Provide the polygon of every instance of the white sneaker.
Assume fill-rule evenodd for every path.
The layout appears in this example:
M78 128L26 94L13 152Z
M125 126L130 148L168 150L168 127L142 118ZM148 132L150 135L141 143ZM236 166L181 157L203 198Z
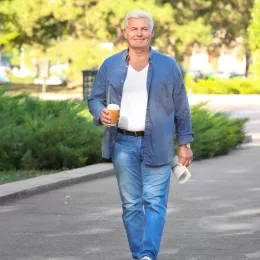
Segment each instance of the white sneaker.
M149 257L145 256L146 257L142 257L140 260L153 260Z

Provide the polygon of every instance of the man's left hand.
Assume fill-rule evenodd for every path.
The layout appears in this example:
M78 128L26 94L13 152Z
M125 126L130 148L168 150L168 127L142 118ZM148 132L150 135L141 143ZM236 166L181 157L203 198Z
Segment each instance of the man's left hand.
M178 163L187 167L188 166L190 165L193 159L193 153L191 149L184 145L181 145L179 148L178 155L179 159Z

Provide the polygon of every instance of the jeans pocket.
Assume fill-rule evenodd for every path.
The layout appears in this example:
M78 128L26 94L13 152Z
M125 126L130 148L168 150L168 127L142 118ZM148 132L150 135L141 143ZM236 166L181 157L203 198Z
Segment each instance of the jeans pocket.
M120 142L121 138L122 140L122 134L118 133L117 134L115 138L115 142L118 142L116 143Z

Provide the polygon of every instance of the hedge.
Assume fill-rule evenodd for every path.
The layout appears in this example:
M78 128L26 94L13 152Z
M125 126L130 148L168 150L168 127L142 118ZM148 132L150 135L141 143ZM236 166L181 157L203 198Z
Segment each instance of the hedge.
M24 169L28 170L33 169L68 169L100 162L101 138L103 133L102 128L95 127L92 123L88 112L86 103L74 103L71 101L63 101L59 102L51 101L41 101L24 95L15 97L3 96L0 97L0 170Z
M89 114L86 102L58 101L44 101L24 95L14 96L0 95L0 171L15 170L21 170L70 169L96 163L103 161L101 157L101 141L104 128L94 126L92 122L92 116ZM201 105L195 105L191 109L193 124L193 128L195 132L195 140L192 145L195 159L207 158L227 153L244 140L244 125L247 119L233 119L227 114L219 112L215 114L207 110Z
M186 77L185 80L187 90L190 91L195 94L260 94L260 81L258 81L250 79L240 79L236 78L232 79L206 79L208 80L202 79L194 80L189 77Z
M192 144L192 149L194 153L194 159L210 158L215 156L228 154L233 148L242 143L245 138L245 125L248 120L247 118L232 118L228 113L222 112L218 112L214 113L204 108L204 104L203 103L196 105L191 107L191 113L193 125L193 131L195 132L194 141Z

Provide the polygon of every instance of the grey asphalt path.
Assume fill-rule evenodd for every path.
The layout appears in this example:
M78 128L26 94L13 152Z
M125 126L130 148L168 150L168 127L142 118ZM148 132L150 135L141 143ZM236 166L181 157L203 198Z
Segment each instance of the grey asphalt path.
M177 183L173 176L171 184L168 213L168 217L159 260L231 260L260 259L260 162L259 158L260 150L259 146L246 145L227 156L195 162L191 167L192 178L187 184L181 185ZM116 181L113 176L51 191L14 202L0 207L0 260L84 260L115 260L130 259L127 243L121 220L121 210Z
M250 116L252 124L247 126L254 136L253 143L244 145L227 156L194 162L190 168L193 175L191 180L183 185L178 184L173 175L169 199L168 216L159 260L235 260L260 259L260 149L260 144L257 138L260 131L259 124L260 120L259 105L242 104L222 104L220 108L229 110L233 115ZM70 186L8 203L0 207L0 260L84 260L115 260L130 259L128 247L121 219L121 209L115 176L112 176ZM212 108L219 108L219 103L215 107L213 101Z

